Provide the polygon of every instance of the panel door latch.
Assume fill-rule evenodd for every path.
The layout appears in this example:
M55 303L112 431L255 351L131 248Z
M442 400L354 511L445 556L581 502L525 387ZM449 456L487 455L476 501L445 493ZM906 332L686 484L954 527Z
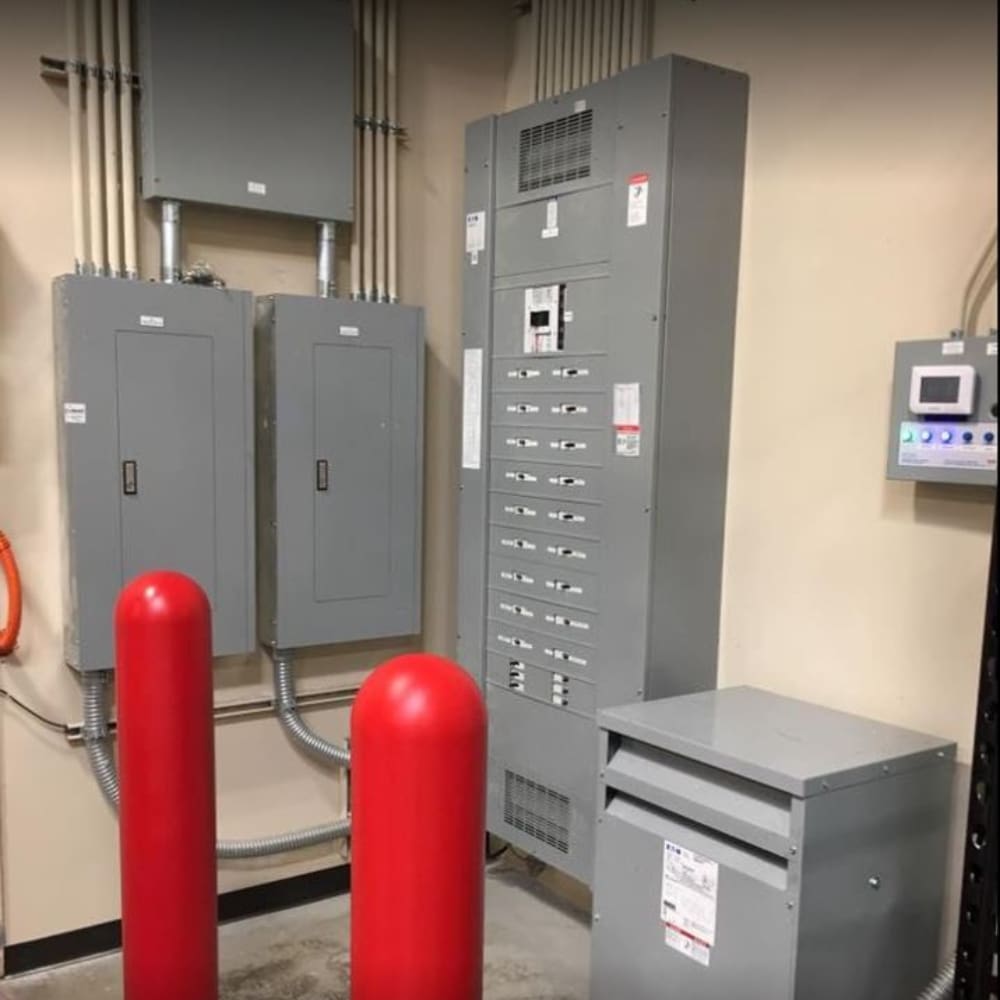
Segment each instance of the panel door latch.
M329 489L329 462L325 459L319 459L316 463L316 490L320 492L327 492Z
M124 495L129 496L137 495L138 491L137 470L137 462L134 460L127 460L122 463L122 482Z

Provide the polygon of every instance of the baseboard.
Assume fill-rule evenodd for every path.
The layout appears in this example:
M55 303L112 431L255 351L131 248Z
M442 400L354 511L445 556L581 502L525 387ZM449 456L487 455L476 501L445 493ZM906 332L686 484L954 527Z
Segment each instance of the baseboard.
M277 881L223 893L218 898L219 923L229 922L293 907L346 893L350 891L350 865L342 865ZM20 974L118 949L121 945L121 921L115 920L31 941L8 945L4 951L5 976Z

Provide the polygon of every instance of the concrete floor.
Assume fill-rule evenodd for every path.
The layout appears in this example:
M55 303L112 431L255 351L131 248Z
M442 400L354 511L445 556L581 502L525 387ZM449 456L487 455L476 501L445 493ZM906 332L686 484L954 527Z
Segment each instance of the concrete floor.
M589 916L569 906L516 864L502 861L491 866L487 875L485 1000L587 1000L589 974ZM348 996L349 901L347 896L228 925L220 929L221 1000L346 1000ZM0 998L17 1000L121 1000L120 958L116 953L0 983Z

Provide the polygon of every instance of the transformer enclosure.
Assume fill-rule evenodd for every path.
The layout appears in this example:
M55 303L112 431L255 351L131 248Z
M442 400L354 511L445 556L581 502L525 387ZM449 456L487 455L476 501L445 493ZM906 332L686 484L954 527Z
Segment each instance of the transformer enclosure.
M601 713L599 807L592 946L592 1000L659 1000L667 983L671 994L691 1000L738 997L742 1000L903 1000L916 996L936 973L946 870L955 745L940 739L751 688L733 688L610 709Z
M486 688L491 725L488 806L489 830L586 883L591 879L597 769L595 711L603 706L706 689L715 685L748 88L746 75L672 55L554 99L468 126L463 321L463 420L460 505L458 659Z
M246 653L254 648L254 516L253 473L251 293L178 284L151 284L99 277L62 276L53 285L62 506L65 540L65 656L77 670L102 670L114 667L113 609L121 587L145 571L167 569L185 573L201 584L211 603L215 655Z

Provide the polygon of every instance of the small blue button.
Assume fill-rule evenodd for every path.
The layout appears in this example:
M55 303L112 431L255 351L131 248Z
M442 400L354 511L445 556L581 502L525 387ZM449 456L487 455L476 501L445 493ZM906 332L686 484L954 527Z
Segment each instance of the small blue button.
M941 433L941 439L943 443L950 443L953 437L952 432L948 430L946 430Z
M921 431L921 441L926 443L932 441L933 437L932 431L927 430Z
M984 439L987 444L991 444L995 441L995 436L993 432L986 432L984 435Z
M973 432L967 431L963 433L963 441L967 443L971 443L974 438Z

